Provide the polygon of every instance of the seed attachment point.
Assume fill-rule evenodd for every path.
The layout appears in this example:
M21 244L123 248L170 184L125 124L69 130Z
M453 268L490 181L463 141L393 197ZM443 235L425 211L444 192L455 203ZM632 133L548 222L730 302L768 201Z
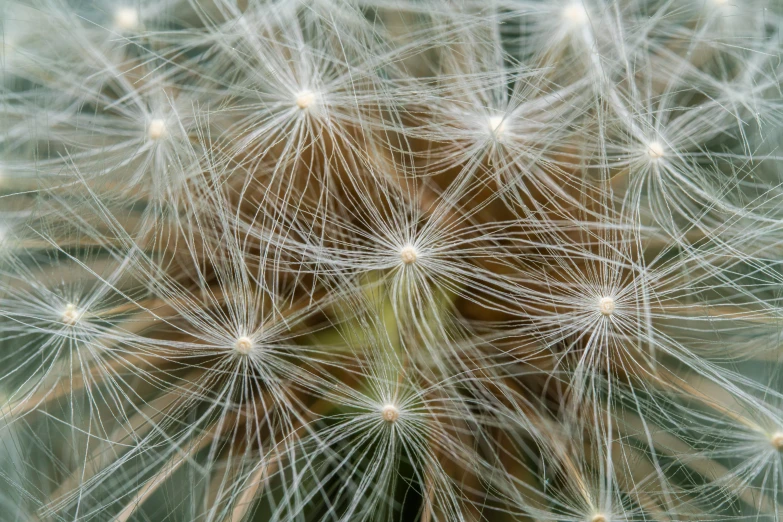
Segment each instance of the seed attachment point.
M298 108L302 110L308 109L311 105L312 106L316 99L316 94L310 90L306 90L298 93L295 98L295 102Z
M500 138L504 132L506 128L506 122L504 116L491 116L488 121L490 130L496 138Z
M612 315L614 313L616 305L615 300L611 297L607 296L603 297L599 300L598 306L599 310L603 315L608 316Z
M389 423L393 423L397 421L399 417L400 413L399 409L395 405L391 404L388 404L383 406L381 410L381 414L384 420Z
M780 431L773 434L770 440L773 447L777 450L783 452L783 431Z
M244 336L237 339L234 345L234 349L239 355L246 356L251 352L254 346L252 339L246 336Z
M76 323L79 319L82 313L77 309L76 305L70 303L66 305L65 309L62 314L61 318L62 322L68 325L72 325Z
M581 2L575 2L563 8L562 15L566 22L575 26L584 25L589 19L587 12L584 6Z
M662 144L657 141L655 141L648 144L647 150L647 154L650 158L655 160L659 159L665 155L665 150Z
M408 244L401 249L400 253L400 257L404 265L410 265L416 262L419 256L417 249L412 245Z
M139 14L136 9L129 7L122 7L117 9L114 15L114 23L117 29L124 31L133 31L138 29L140 23Z
M590 520L590 522L608 522L608 518L603 514L599 513L593 516Z
M154 119L149 122L147 133L148 137L152 140L158 140L164 138L167 134L166 122L162 119Z

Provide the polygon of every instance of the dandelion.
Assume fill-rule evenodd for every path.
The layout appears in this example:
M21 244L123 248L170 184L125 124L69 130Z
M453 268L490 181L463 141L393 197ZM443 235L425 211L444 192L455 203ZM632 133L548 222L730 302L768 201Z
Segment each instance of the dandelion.
M776 2L612 0L393 0L133 0L10 0L0 6L0 465L2 520L92 520L458 522L524 520L567 522L777 520L783 518L782 258L783 254L781 48L783 12Z

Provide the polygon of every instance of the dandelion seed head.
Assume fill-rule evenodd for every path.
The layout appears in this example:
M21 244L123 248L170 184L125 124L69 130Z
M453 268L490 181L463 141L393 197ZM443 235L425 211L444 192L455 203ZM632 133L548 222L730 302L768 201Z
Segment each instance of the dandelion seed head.
M399 409L393 404L385 404L381 410L381 414L383 418L386 422L393 423L397 421L399 417L400 413Z
M136 9L129 7L121 7L116 10L114 16L114 23L117 28L123 31L133 31L139 28L139 24L140 20L138 11Z
M298 108L302 110L308 109L310 107L315 103L316 99L316 95L313 91L309 90L305 90L298 93L295 98L295 102Z
M243 356L248 356L253 349L254 345L252 339L246 336L242 336L236 340L234 346L234 350L239 354Z
M770 441L773 447L777 450L783 452L783 431L778 431L772 435Z
M416 262L419 256L418 250L412 245L408 244L403 247L400 252L400 256L402 263L406 265L410 265Z
M164 138L167 134L166 122L162 119L154 119L150 121L148 127L147 132L149 139L154 140L158 140Z
M81 313L74 304L68 303L65 308L62 314L61 318L62 322L66 324L71 325L75 324L80 319Z
M664 156L665 152L663 145L659 141L654 141L649 143L646 150L647 154L651 159L655 160L659 159Z
M751 151L767 154L783 126L778 68L780 16L765 17L736 0L699 0L705 11L682 9L679 2L516 2L499 16L470 17L471 9L448 13L441 2L386 2L373 18L349 2L243 2L190 0L185 23L172 23L170 8L146 9L140 0L111 0L108 12L91 12L81 6L100 2L45 1L52 13L0 9L8 23L0 37L4 136L0 176L0 386L4 416L62 410L54 439L19 436L24 456L38 450L32 477L59 482L51 492L14 484L13 491L36 494L22 506L46 506L41 518L83 517L125 504L114 518L125 522L179 506L150 506L195 461L204 480L221 486L205 499L187 495L190 518L248 519L256 508L285 522L320 513L345 520L405 518L409 506L444 520L460 520L468 499L483 511L592 522L652 518L671 509L723 515L724 489L761 513L763 492L748 502L736 486L766 489L776 510L783 442L778 395L757 393L771 386L715 361L724 350L734 354L759 346L752 366L771 365L778 342L774 288L781 279L768 260L779 254L778 158L752 165ZM115 453L81 444L95 425ZM750 465L719 462L746 443ZM396 478L428 489L411 504ZM648 476L651 494L639 502L633 480ZM697 503L677 493L691 488L690 471L699 476ZM51 445L81 449L72 459L57 459ZM88 408L97 392L112 400L111 407ZM42 31L65 49L40 44ZM151 27L165 32L133 41ZM138 465L154 446L156 458ZM6 451L5 468L18 458Z
M608 316L612 315L614 313L616 305L614 298L607 296L600 298L598 305L599 310L603 315Z
M562 12L563 17L566 22L574 26L584 25L589 19L585 8L581 2L575 2L565 7Z

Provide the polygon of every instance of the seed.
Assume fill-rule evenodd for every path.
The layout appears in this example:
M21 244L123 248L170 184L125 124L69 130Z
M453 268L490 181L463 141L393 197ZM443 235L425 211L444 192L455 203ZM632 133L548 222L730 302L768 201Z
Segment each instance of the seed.
M154 119L150 121L148 128L148 137L153 140L158 140L164 137L167 133L166 124L164 120L160 119Z
M607 296L603 297L599 300L599 310L602 314L607 316L612 315L615 309L615 300L611 297Z
M504 116L494 116L489 118L489 126L496 138L500 138L504 132L506 127L506 122Z
M61 319L63 323L70 325L74 324L78 321L81 314L74 304L70 303L66 305L65 309L62 314Z
M137 10L129 7L121 7L115 12L114 19L115 26L119 29L125 31L132 31L138 29L139 25L139 15Z
M771 443L773 447L779 451L783 451L783 431L779 432L776 432L771 438Z
M246 336L243 336L236 340L234 347L235 351L239 354L245 356L250 353L254 346L252 339Z
M588 21L588 15L583 5L579 2L575 2L564 8L562 14L565 20L574 25L582 25Z
M300 109L304 110L308 108L315 102L316 96L312 91L308 90L301 92L297 94L295 100L297 105Z
M654 159L658 159L664 156L665 153L663 145L659 142L655 141L648 145L647 153L650 158Z
M398 420L400 414L399 410L394 404L388 404L383 406L381 413L383 418L386 422L393 423Z
M412 245L406 245L401 249L400 254L401 259L404 264L409 265L417 261L419 254L415 247Z

